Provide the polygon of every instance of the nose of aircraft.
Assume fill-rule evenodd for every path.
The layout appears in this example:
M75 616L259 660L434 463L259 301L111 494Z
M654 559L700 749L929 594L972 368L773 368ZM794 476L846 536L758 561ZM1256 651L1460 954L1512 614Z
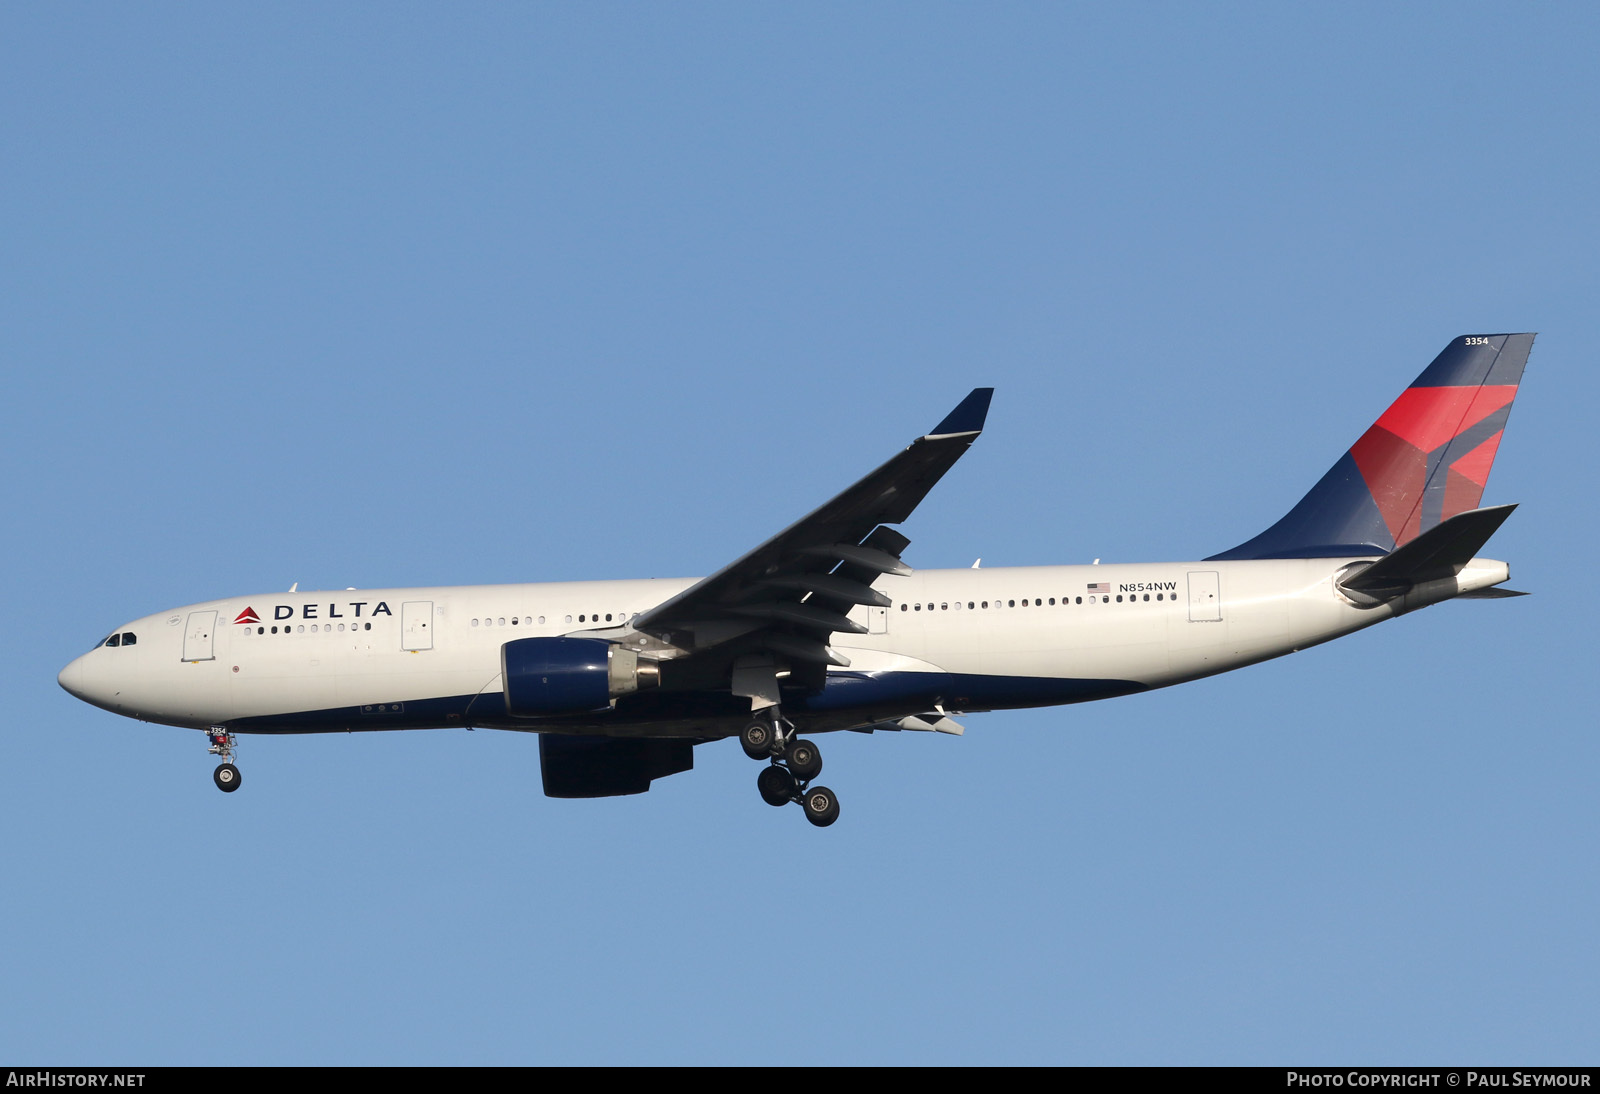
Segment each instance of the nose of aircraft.
M81 700L88 700L85 690L84 677L84 665L87 655L83 655L75 659L62 669L58 676L58 682L62 688L75 697Z
M115 682L108 676L106 658L95 656L101 651L93 650L69 663L58 675L58 683L70 694L83 701L102 708L120 712Z

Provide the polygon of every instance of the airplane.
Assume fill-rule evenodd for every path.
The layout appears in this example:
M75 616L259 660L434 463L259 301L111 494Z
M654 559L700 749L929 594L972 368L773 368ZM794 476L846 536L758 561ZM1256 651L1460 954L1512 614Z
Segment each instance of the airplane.
M823 759L811 735L844 730L962 733L965 714L1103 700L1211 676L1302 650L1446 599L1511 597L1508 564L1475 556L1516 506L1478 507L1535 336L1531 333L1458 336L1284 517L1244 543L1194 562L913 570L902 558L911 540L896 530L983 431L993 389L975 388L932 430L816 510L707 577L257 594L187 605L126 622L60 671L59 684L73 696L118 715L206 732L220 790L238 790L237 734L482 727L538 734L544 794L561 799L645 793L654 780L692 769L695 747L733 736L761 767L756 788L770 806L798 802L810 823L825 828L840 816L837 795L817 782Z

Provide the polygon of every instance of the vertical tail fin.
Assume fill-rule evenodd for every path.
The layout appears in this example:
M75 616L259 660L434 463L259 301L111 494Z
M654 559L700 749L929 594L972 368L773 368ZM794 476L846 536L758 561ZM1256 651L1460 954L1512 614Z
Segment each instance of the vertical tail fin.
M1289 513L1261 534L1211 559L1303 558L1387 554L1450 517L1478 506L1534 339L1533 333L1456 337Z

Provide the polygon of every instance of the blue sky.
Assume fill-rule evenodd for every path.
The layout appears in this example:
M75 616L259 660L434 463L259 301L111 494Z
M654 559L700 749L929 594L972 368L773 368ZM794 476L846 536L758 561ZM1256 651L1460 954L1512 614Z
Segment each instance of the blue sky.
M10 607L0 667L11 723L0 737L0 1060L55 1063L1087 1063L1594 1062L1599 993L1594 641L1584 574L1597 533L1593 447L1600 17L1586 5L307 5L55 5L0 11L0 347L11 396L0 403ZM824 832L758 802L753 767L729 741L641 798L570 802L541 797L535 739L490 731L244 739L242 792L218 795L199 734L116 719L60 692L55 672L119 621L211 597L276 590L706 574L810 509L939 419L973 385L997 387L988 432L903 528L922 567L1194 558L1236 544L1280 516L1454 335L1540 331L1485 503L1523 503L1492 543L1528 599L1443 605L1334 644L1206 682L1090 706L972 716L965 738L837 735L823 742L842 821Z

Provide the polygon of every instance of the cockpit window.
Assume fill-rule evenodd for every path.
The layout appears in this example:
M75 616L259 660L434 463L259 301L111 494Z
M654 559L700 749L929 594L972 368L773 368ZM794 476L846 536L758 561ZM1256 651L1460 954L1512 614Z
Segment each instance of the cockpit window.
M120 645L121 639L121 634L112 634L105 640L103 644L108 647L116 647Z
M137 638L135 632L122 632L121 637L123 646L130 646L136 644Z

